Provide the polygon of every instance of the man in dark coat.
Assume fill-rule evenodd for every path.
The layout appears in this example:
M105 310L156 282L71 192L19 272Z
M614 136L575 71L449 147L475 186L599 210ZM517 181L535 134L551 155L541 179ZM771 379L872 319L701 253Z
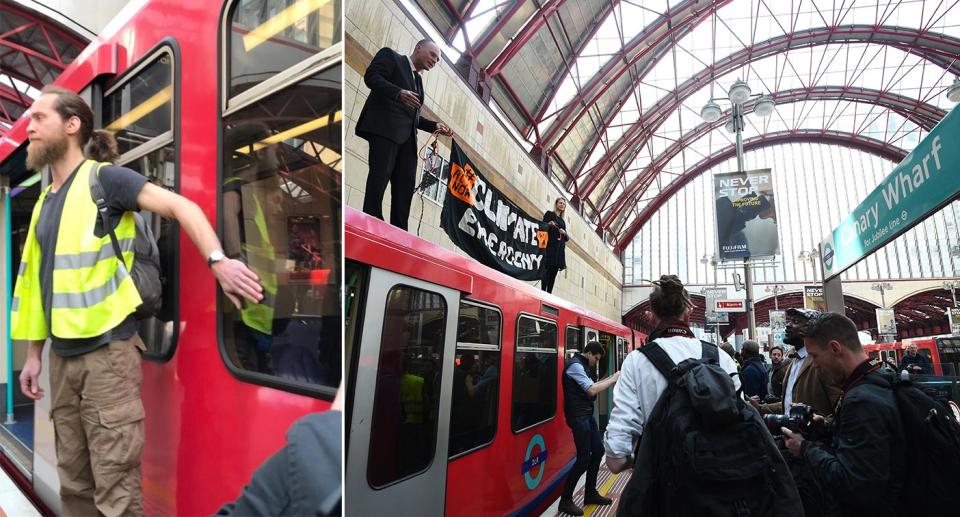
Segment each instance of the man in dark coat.
M785 374L788 370L791 359L784 357L784 349L778 345L772 348L770 353L772 366L770 373L770 386L769 393L774 397L778 399L783 399L783 383Z
M762 401L767 395L768 374L759 352L759 342L752 340L748 340L743 343L741 350L743 362L740 373L743 392L747 397L757 396Z
M357 135L369 142L369 170L366 183L363 211L383 220L382 203L387 184L391 182L391 204L390 223L406 231L416 179L417 153L416 129L449 135L453 132L445 124L427 119L421 116L425 96L420 71L433 69L440 57L439 47L430 40L420 40L409 57L385 47L378 51L364 74L364 81L371 91L360 114L355 131Z
M906 346L906 353L903 357L900 364L899 370L905 370L912 374L932 374L933 370L931 360L923 355L918 353L918 348L916 344L911 343Z
M803 340L817 370L821 371L832 385L841 387L843 394L833 419L832 428L827 426L828 444L808 439L783 427L787 449L804 461L837 505L841 516L900 516L896 502L900 500L906 468L906 453L903 429L897 404L891 386L891 373L884 369L879 361L871 361L860 344L856 326L849 318L840 314L827 313L811 320L803 331Z

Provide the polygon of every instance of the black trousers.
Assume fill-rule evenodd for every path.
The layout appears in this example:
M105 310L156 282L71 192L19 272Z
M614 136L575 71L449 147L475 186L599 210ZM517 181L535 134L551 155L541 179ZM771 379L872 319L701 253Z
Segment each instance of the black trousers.
M374 136L369 139L369 171L366 183L363 212L383 220L382 205L387 183L391 183L391 199L390 224L406 231L416 181L417 153L415 134L402 144L398 144L386 138Z
M576 459L573 467L567 478L562 494L562 498L571 500L580 476L586 473L585 488L585 496L597 494L596 486L599 468L604 454L604 449L597 421L591 415L568 418L567 423L572 431L576 448Z
M552 292L557 274L559 270L559 266L551 266L547 265L549 266L544 266L543 275L541 282L541 286L543 290L549 293L553 293Z

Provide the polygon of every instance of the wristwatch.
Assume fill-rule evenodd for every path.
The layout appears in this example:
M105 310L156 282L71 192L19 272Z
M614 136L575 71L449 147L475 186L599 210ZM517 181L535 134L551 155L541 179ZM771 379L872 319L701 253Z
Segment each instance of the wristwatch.
M207 263L210 268L215 263L224 260L226 257L222 251L218 249L210 253L207 259Z

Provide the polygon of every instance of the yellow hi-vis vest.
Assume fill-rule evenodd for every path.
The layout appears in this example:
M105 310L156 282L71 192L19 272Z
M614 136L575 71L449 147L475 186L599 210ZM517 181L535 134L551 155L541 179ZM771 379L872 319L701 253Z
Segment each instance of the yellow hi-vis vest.
M265 215L255 191L251 193L254 209L254 222L259 240L259 246L249 242L251 236L249 231L245 233L247 237L242 244L242 248L250 269L256 273L264 290L264 297L257 305L244 300L244 307L241 311L241 318L245 325L265 334L271 334L274 320L276 296L278 289L277 275L275 271L276 261L275 249L270 238ZM235 182L242 181L238 178L229 178L224 185L229 185Z
M122 267L117 259L108 233L96 238L94 231L99 214L89 188L89 176L96 162L86 159L76 172L65 199L57 236L52 279L51 320L49 326L43 309L40 276L41 251L36 234L37 221L50 186L42 192L33 210L12 301L10 331L12 340L44 340L50 333L59 338L83 338L99 336L116 327L143 302L128 271L134 260L133 244L136 232L133 213L125 213L115 231L125 263Z

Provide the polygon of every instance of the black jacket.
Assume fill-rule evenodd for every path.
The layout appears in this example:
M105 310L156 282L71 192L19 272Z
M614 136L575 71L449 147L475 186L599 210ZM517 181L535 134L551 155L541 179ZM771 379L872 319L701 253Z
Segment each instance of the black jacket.
M415 128L430 132L436 131L437 122L420 117L425 96L422 87L422 83L418 86L408 57L400 54L389 48L385 47L378 51L364 74L364 82L371 91L365 102L359 117L355 131L358 136L368 140L374 136L380 136L388 139L397 144L403 144L415 135ZM421 108L418 110L408 107L399 100L399 94L402 89L417 92L419 87L420 93Z
M808 441L804 442L801 455L825 489L829 491L844 516L868 517L897 516L896 502L900 500L906 466L903 428L891 385L890 373L883 369L866 374L861 380L845 391L834 418L831 444L830 448Z
M573 379L567 373L570 367L574 364L581 364L588 376L596 383L596 373L589 367L589 363L585 356L578 352L574 355L566 359L562 377L562 383L564 398L564 406L565 418L569 419L581 416L593 416L594 402L597 396L591 396Z
M568 235L566 232L566 225L564 220L551 210L544 213L543 222L548 225L548 241L543 260L543 266L556 266L561 270L565 269L565 245L568 240ZM556 228L548 223L552 222L556 223ZM559 233L559 229L564 229L564 234Z
M910 373L933 374L933 366L930 360L919 352L915 357L910 357L909 354L905 354L902 358L898 370L906 370ZM920 372L911 371L908 367L910 366L917 366L921 368Z

